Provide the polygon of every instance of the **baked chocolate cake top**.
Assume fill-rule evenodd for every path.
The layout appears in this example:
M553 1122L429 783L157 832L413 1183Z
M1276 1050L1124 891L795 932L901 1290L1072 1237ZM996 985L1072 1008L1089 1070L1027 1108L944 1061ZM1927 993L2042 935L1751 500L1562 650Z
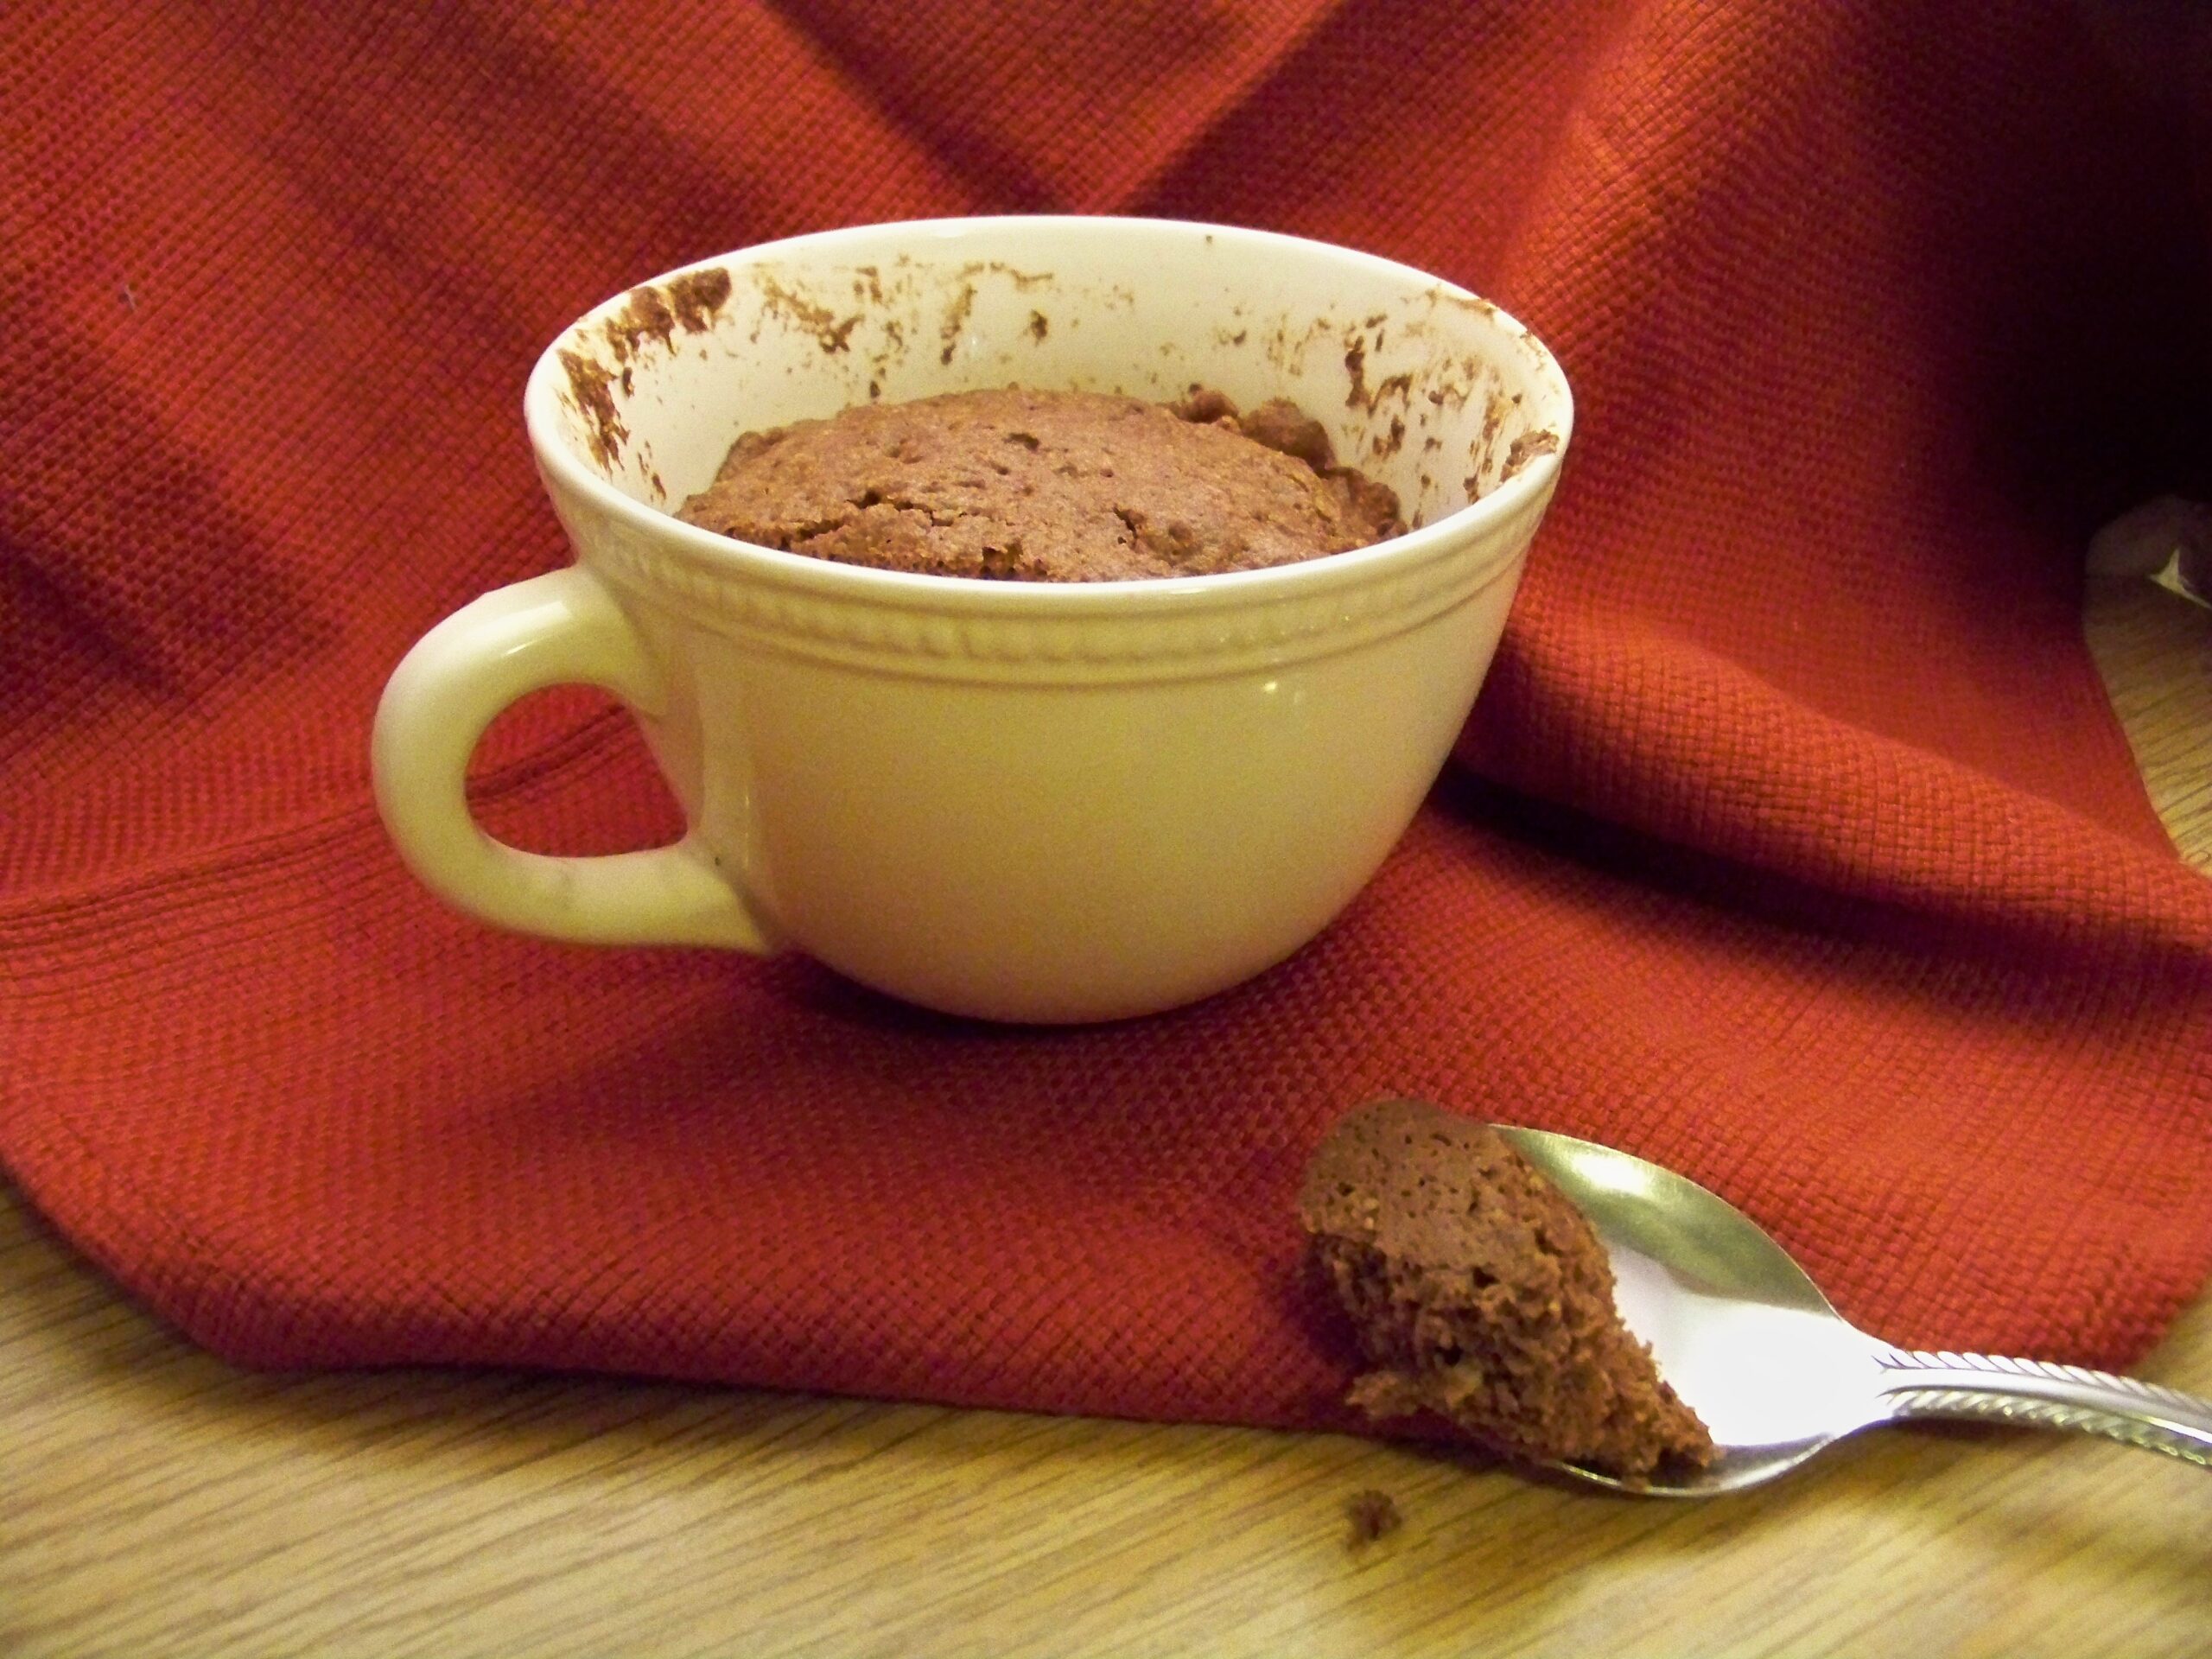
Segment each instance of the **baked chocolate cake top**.
M1278 399L1242 415L1223 394L1199 389L1173 406L1110 394L1005 388L847 408L834 416L740 436L713 484L678 509L686 522L757 544L879 569L960 576L1074 582L1190 575L1279 565L1364 546L1404 531L1392 491L1335 461L1325 431L1292 404Z

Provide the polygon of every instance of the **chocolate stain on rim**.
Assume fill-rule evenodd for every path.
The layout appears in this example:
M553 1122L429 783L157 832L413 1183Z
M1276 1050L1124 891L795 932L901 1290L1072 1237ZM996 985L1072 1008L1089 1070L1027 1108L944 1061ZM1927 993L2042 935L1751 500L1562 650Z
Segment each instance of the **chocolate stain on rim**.
M1287 374L1296 376L1303 374L1306 354L1310 346L1338 333L1340 326L1332 318L1323 317L1312 319L1302 331L1294 334L1287 318L1277 322L1262 340L1267 360Z
M650 340L671 349L677 329L694 335L709 330L731 292L732 280L726 269L712 267L670 279L659 287L645 283L628 292L623 308L601 324L600 331L614 357L619 371L581 353L563 348L558 354L569 383L569 401L586 423L588 448L602 467L612 471L630 434L617 409L613 388L617 383L626 397L634 389L632 362Z
M622 309L600 326L617 369L575 352L561 352L570 403L585 421L589 451L603 467L615 466L630 435L616 401L633 386L629 365L650 340L672 348L677 331L696 334L709 330L733 290L731 272L714 266L630 291ZM1481 372L1472 359L1433 375L1396 372L1370 387L1366 378L1371 353L1382 348L1386 315L1377 313L1349 330L1328 317L1311 319L1302 334L1279 321L1264 341L1268 359L1294 372L1308 346L1336 332L1343 341L1348 407L1378 416L1380 404L1395 397L1409 416L1417 378L1428 404L1464 405ZM912 285L904 272L887 282L884 269L872 264L849 268L852 297L862 308L842 317L806 293L761 271L749 272L761 296L760 315L812 335L825 356L851 351L853 334L874 310L886 336L880 350L870 353L868 398L880 400L890 360L904 349L903 329L892 315L893 289ZM1507 410L1493 392L1478 443L1470 448L1469 499L1513 476L1560 445L1556 432L1531 431L1513 441L1501 461L1497 448ZM995 259L959 267L960 286L945 308L940 326L940 363L949 365L957 353L978 298L975 277L990 274L1021 291L1057 279L1052 271L1027 271ZM1377 459L1398 454L1408 438L1407 419L1401 416L1369 438L1367 447ZM1500 314L1490 301L1438 290L1427 294L1430 302L1496 319ZM1052 320L1033 308L1025 329L1033 342L1047 340ZM1242 327L1214 330L1220 346L1243 346L1251 336ZM1131 306L1135 294L1118 285L1104 296L1109 304ZM1424 454L1441 447L1433 433L1420 430ZM894 266L910 265L908 256L899 256Z
M598 360L563 348L558 355L568 378L571 402L587 423L587 442L594 457L604 469L612 470L620 457L621 446L629 435L616 407L611 388L615 373Z
M1413 378L1409 372L1402 372L1389 376L1370 390L1366 385L1364 373L1368 345L1356 332L1347 336L1344 363L1350 385L1344 406L1375 413L1384 398L1396 397L1403 405L1410 402Z
M1007 277L1018 291L1027 292L1029 289L1054 281L1054 273L1050 271L1034 272L1023 271L1002 260L969 262L960 268L957 274L962 280L969 280L987 271Z
M626 365L649 339L666 346L671 341L676 327L676 315L658 289L645 284L630 292L624 309L602 324L602 332L619 363Z
M1483 426L1478 436L1469 450L1469 462L1475 471L1464 481L1471 500L1478 498L1484 488L1480 476L1485 469L1494 469L1497 459L1497 442L1503 425L1510 405L1503 396L1494 391L1487 399Z
M679 326L688 334L697 334L709 329L732 290L732 280L727 269L712 267L671 279L662 289Z
M602 325L602 332L620 364L627 364L648 339L670 346L677 327L693 335L708 330L731 292L732 282L728 270L715 267L675 277L659 288L647 283L630 291L624 309Z
M1470 312L1491 321L1497 321L1500 316L1499 308L1491 302L1476 296L1452 292L1438 286L1428 290L1427 296L1432 304L1443 304Z
M1431 371L1433 380L1423 394L1428 403L1437 407L1464 408L1488 372L1481 359L1472 355L1434 366Z
M939 360L941 365L949 365L957 352L960 338L973 308L976 291L973 281L965 281L948 308L939 332L942 346Z
M883 344L869 360L871 401L880 396L879 383L889 372L894 359L903 359L905 346L905 331L901 323L894 317L885 315L880 318L879 330Z
M1549 429L1539 429L1516 436L1509 448L1500 476L1501 481L1515 476L1539 456L1556 452L1560 447L1559 434Z
M761 296L760 314L763 317L776 316L803 332L811 333L825 356L847 351L851 334L863 319L864 313L856 311L841 320L827 307L787 286L765 271L756 271L752 278Z

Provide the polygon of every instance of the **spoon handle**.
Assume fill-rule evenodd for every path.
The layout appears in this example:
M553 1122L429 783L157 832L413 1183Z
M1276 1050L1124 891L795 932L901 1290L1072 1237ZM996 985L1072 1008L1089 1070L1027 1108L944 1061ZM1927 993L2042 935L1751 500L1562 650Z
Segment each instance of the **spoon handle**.
M1931 1418L1967 1419L2095 1434L2212 1468L2212 1402L2126 1377L2054 1363L1979 1355L1889 1350L1877 1356L1882 1376L1879 1391L1894 1419Z

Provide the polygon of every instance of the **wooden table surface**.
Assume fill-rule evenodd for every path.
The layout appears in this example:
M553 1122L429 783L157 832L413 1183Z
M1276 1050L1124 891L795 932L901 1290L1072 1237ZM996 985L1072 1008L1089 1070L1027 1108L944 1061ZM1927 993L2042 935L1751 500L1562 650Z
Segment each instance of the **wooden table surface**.
M419 1372L275 1377L243 1374L186 1345L120 1297L0 1185L0 1656L942 1654L2179 1656L2212 1654L2212 1484L2202 1471L2102 1443L1980 1431L1866 1435L1775 1487L1728 1501L1685 1504L1584 1494L1345 1438L1065 1420L588 1380ZM2199 866L2212 866L2212 615L2144 583L2098 585L2088 632L2160 809ZM2212 1395L2212 1300L2198 1303L2139 1374ZM1394 1497L1403 1526L1361 1548L1350 1545L1347 1500L1370 1487Z

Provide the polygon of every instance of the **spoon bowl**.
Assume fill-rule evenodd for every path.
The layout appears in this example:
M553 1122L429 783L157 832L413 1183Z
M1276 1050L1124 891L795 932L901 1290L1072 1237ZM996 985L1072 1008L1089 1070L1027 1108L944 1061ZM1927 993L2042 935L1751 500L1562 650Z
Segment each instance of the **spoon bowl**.
M1548 1465L1569 1478L1638 1494L1697 1497L1745 1489L1783 1475L1845 1436L1881 1423L1932 1418L1992 1421L2098 1434L2212 1468L2212 1402L2120 1376L2046 1362L1896 1349L1851 1325L1782 1247L1737 1208L1685 1177L1622 1151L1566 1135L1499 1125L1500 1132L1587 1217L1611 1259L1617 1308L1629 1330L1650 1347L1659 1374L1712 1431L1717 1455L1706 1469L1669 1481L1629 1483L1567 1463Z

